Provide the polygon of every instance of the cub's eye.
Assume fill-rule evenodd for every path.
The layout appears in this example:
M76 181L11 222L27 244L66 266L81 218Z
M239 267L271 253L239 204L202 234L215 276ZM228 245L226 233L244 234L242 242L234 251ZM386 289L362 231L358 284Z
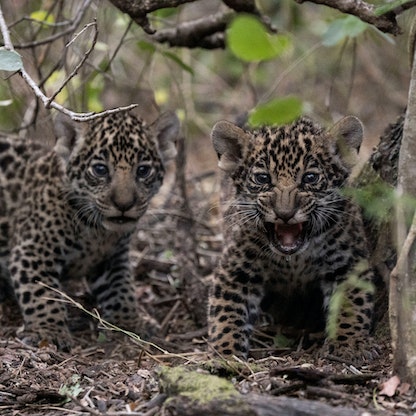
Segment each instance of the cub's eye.
M93 174L98 177L103 177L107 176L109 172L108 168L105 164L97 163L91 166Z
M271 182L271 178L269 174L265 173L258 173L254 174L254 181L259 185L263 185L270 184Z
M152 170L151 166L147 165L140 165L137 170L137 177L143 179L149 177L152 171Z
M302 183L304 184L308 184L312 185L317 183L318 182L320 177L318 173L312 172L308 172L304 174L302 178Z

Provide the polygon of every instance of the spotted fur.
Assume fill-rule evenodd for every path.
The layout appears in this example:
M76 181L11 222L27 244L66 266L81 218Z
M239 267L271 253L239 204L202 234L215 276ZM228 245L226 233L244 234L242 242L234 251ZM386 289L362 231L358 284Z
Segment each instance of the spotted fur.
M68 278L86 277L92 292L96 297L103 317L125 328L141 331L144 322L139 313L129 261L129 245L131 235L153 196L161 186L164 174L164 163L175 155L174 140L178 130L177 117L167 113L150 126L134 116L123 113L116 113L90 122L75 135L66 127L53 150L48 150L40 143L14 138L0 138L0 271L6 272L12 283L24 320L24 339L32 344L45 339L66 348L71 344L65 305L55 300L59 295L39 283L61 290L61 280Z
M257 130L244 130L226 121L215 124L212 133L212 141L219 158L219 166L224 172L223 192L224 218L224 247L209 295L209 338L211 346L220 354L247 357L252 328L262 308L271 312L279 324L314 332L327 330L327 343L332 351L341 355L363 346L370 331L373 309L373 272L368 263L369 255L360 210L342 189L347 184L351 169L355 163L363 134L361 122L356 117L345 117L328 132L308 118L302 118L290 125L279 127L264 127Z

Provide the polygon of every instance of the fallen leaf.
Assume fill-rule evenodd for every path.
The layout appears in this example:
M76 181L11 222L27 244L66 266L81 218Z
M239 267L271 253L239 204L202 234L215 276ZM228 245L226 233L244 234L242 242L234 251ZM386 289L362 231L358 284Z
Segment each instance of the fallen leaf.
M390 379L383 383L382 382L381 388L380 395L384 395L389 397L393 397L396 391L396 390L400 384L400 378L397 376L392 376Z

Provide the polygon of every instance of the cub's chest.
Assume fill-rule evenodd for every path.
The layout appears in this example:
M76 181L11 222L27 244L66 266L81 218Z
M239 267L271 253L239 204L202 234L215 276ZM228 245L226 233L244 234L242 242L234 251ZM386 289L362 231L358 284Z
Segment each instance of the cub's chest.
M287 290L300 289L306 285L309 282L316 280L318 270L313 264L313 259L309 256L294 255L290 256L279 256L278 258L266 260L264 263L265 284L273 286L277 289L282 288L286 288Z
M62 273L63 279L67 279L80 278L88 275L92 273L98 273L100 268L103 271L108 268L111 261L116 252L124 251L128 252L128 245L123 237L111 236L85 232L83 236L78 235L75 239L66 239L64 250L64 265Z

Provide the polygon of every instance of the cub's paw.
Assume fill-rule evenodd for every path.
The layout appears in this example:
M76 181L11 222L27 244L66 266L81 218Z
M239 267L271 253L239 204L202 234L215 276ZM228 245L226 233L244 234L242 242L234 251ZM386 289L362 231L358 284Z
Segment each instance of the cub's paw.
M74 345L74 341L68 329L56 328L50 329L42 328L40 329L36 329L24 330L17 335L22 341L22 342L28 345L40 348L44 348L49 346L54 345L60 350L65 352L69 352Z
M106 320L110 322L115 322L113 326L120 328L122 334L123 330L132 332L140 336L141 339L147 340L154 336L160 335L161 328L158 322L145 311L141 309L133 313L129 316L117 317L112 317Z
M351 338L346 341L330 340L326 340L321 352L321 356L324 358L328 358L328 356L333 356L352 364L357 365L365 365L378 358L381 354L381 348L375 342L373 338L368 338L364 339L360 338Z
M146 312L141 311L139 320L136 324L136 331L141 338L148 340L156 336L160 336L161 327L159 323L151 316Z

